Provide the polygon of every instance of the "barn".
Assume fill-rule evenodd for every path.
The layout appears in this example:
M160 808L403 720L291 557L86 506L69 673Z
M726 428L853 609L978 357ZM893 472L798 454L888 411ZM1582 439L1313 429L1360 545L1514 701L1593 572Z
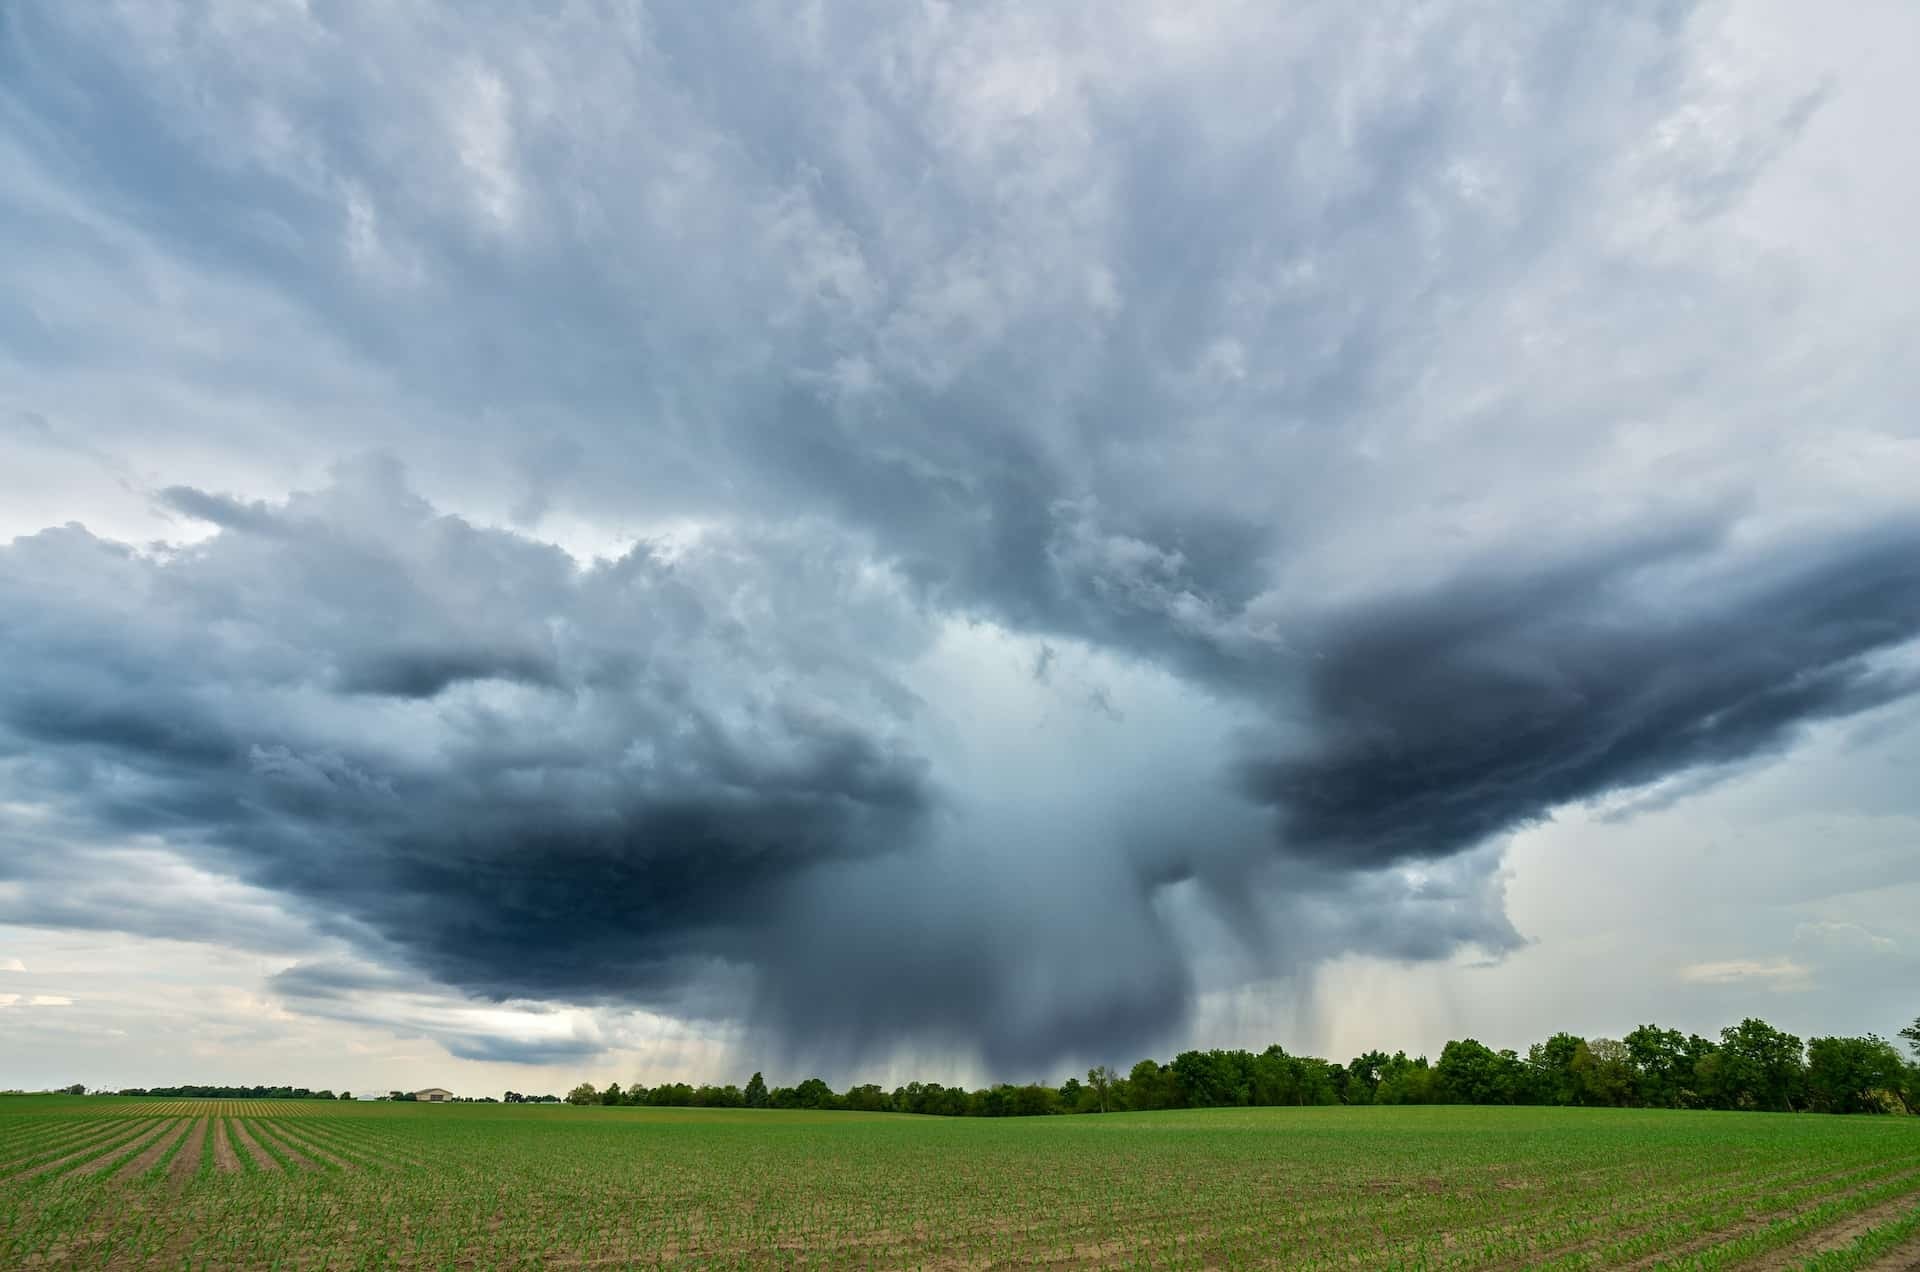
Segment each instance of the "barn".
M421 1102L447 1102L453 1098L452 1092L443 1088L427 1088L413 1093L416 1101Z

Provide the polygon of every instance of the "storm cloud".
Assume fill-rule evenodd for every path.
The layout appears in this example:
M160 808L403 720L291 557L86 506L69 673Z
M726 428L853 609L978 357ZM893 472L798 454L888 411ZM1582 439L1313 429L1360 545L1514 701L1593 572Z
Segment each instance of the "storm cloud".
M1920 530L1900 527L1809 548L1793 544L1717 570L1703 570L1662 541L1650 552L1499 578L1470 577L1331 617L1317 640L1307 687L1311 738L1297 754L1246 762L1246 791L1281 812L1288 851L1362 867L1446 857L1568 803L1746 759L1787 744L1797 726L1894 702L1920 685L1912 662L1875 660L1920 632Z
M1205 997L1279 983L1353 953L1409 963L1503 956L1526 943L1505 909L1503 838L1597 799L1649 809L1791 751L1812 726L1866 715L1913 693L1920 604L1911 294L1832 240L1905 245L1878 158L1845 150L1867 90L1754 36L1751 16L1693 4L1252 8L1139 2L1095 7L838 5L810 12L584 5L548 18L353 3L224 19L191 2L107 10L15 5L0 18L0 226L0 495L12 539L0 568L0 922L222 940L296 959L268 988L300 1013L428 1036L457 1056L551 1064L620 1045L619 1031L553 1013L633 1009L745 1032L755 1047L846 1069L893 1053L966 1055L1004 1077L1181 1042Z

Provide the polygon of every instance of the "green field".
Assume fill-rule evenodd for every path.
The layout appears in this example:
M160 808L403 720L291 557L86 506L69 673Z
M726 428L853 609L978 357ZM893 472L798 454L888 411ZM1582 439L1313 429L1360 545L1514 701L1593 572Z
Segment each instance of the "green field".
M1920 1119L1567 1109L1427 1108L1248 1109L1020 1119L941 1119L847 1113L42 1097L0 1098L0 1266L331 1267L733 1266L974 1267L1033 1264L1130 1267L1442 1268L1607 1267L1905 1268L1920 1265Z

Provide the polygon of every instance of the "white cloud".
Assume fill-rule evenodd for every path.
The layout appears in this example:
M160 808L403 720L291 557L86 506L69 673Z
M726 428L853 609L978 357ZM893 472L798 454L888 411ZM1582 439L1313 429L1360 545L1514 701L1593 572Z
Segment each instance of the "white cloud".
M1679 969L1679 979L1690 983L1710 985L1721 985L1745 982L1756 982L1777 990L1805 990L1813 987L1811 969L1784 957L1770 960L1736 959L1690 964Z
M67 1007L74 1005L74 999L65 995L45 994L26 995L15 993L0 994L0 1008L37 1007Z
M1827 947L1844 951L1858 951L1873 954L1889 955L1898 952L1899 943L1892 938L1872 931L1858 923L1839 920L1817 920L1801 923L1795 928L1794 938L1796 943Z

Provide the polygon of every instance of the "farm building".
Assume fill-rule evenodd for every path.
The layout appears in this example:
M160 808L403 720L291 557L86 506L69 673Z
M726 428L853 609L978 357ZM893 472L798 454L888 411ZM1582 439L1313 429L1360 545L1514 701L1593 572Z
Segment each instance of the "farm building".
M415 1100L421 1102L446 1102L452 1100L452 1092L442 1088L428 1088L414 1092Z

